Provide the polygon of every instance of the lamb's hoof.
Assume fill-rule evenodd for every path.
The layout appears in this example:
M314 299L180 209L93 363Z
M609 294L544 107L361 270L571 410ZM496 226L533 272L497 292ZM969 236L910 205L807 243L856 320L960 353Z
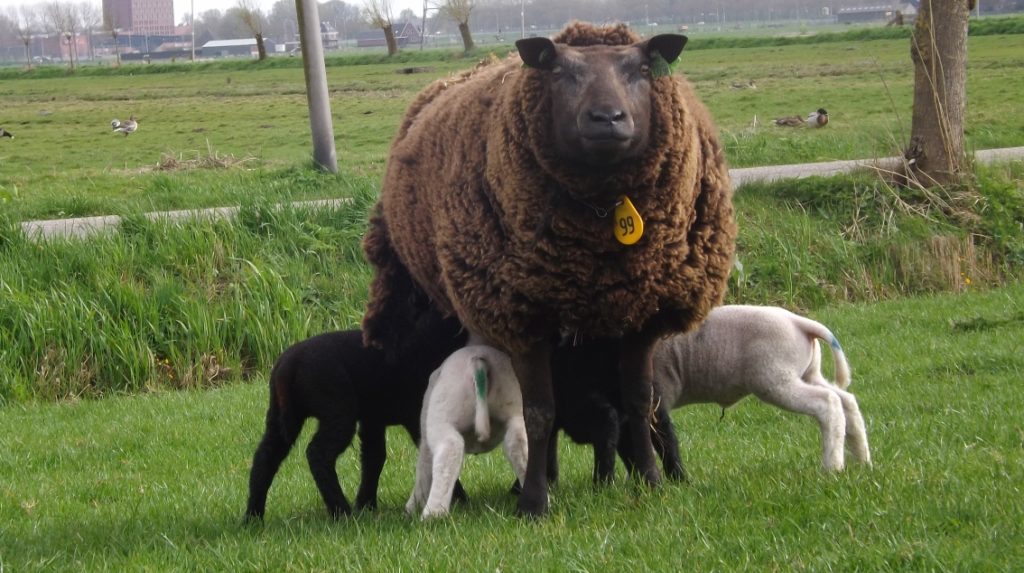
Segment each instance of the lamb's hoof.
M355 511L376 511L377 507L377 499L370 499L368 500L357 500L355 506Z
M431 508L427 507L426 509L425 507L421 516L421 520L424 521L432 520L447 517L449 514L448 510L442 507Z
M253 513L247 512L243 518L243 525L248 526L259 526L263 525L264 521L264 517L262 513Z

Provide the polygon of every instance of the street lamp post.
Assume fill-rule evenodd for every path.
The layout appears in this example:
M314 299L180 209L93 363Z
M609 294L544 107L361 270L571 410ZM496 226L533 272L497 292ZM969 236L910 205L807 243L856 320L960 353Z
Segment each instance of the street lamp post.
M525 0L521 0L521 38L525 38Z

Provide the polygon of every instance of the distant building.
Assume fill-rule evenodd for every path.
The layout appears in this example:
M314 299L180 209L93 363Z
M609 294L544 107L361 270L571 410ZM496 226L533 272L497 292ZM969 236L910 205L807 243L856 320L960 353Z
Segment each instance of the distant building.
M201 57L217 57L244 56L257 57L258 53L257 44L255 38L246 38L242 39L218 40L209 41L202 45L201 52ZM264 39L264 44L268 53L275 52L275 45L273 41Z
M836 13L837 22L844 24L890 21L895 16L897 11L901 12L904 17L912 21L917 12L916 8L910 3L896 3L896 4L850 8L841 8Z
M321 22L320 26L322 45L323 49L328 50L339 49L339 34L331 22Z
M174 35L175 31L173 0L103 0L102 4L105 27L118 29L125 33L130 33L140 35Z
M420 43L420 31L414 24L407 22L400 22L393 25L396 42L400 48L410 44L416 44ZM356 37L356 47L371 47L386 46L386 42L384 31L379 29L371 31L359 33Z

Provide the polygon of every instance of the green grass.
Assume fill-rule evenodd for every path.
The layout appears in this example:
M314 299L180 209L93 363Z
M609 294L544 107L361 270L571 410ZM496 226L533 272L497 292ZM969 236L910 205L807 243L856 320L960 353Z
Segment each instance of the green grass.
M6 342L0 350L0 404L141 392L154 389L208 387L246 379L267 371L286 345L329 329L354 327L359 323L372 271L363 259L360 243L369 209L377 195L376 181L294 169L312 188L329 188L353 199L351 204L329 208L273 208L264 200L243 200L241 215L236 220L195 220L183 223L152 222L130 213L117 231L86 240L60 239L39 242L24 238L15 220L0 217L0 335ZM797 310L812 310L843 301L875 301L922 294L989 288L1020 277L1024 256L1024 191L1019 163L979 170L977 192L953 191L938 204L924 196L896 192L870 174L745 185L735 198L739 228L737 269L731 278L729 302L782 305Z
M1018 163L978 169L974 184L936 197L894 191L862 175L746 186L736 195L741 271L734 272L728 301L786 305L826 322L840 337L853 367L854 387L866 419L875 463L832 477L821 472L817 424L748 399L719 418L719 409L698 405L674 414L692 483L647 491L624 479L597 491L589 484L591 452L562 441L562 484L553 492L551 516L536 522L514 519L510 471L499 453L468 459L463 477L472 500L447 520L422 525L401 513L413 481L414 449L402 432L391 432L378 513L329 522L301 455L308 430L271 489L266 526L242 525L249 464L262 430L268 367L284 347L311 334L358 324L370 276L359 245L391 136L406 105L423 83L468 65L468 61L430 54L329 67L335 127L343 173L335 176L312 171L301 72L288 60L263 66L249 62L159 69L0 75L5 123L19 138L0 142L0 509L0 570L271 570L814 571L1008 571L1024 563L1023 426L1021 422L1024 322L1024 168ZM905 40L844 40L819 44L687 51L681 65L716 116L733 166L889 155L908 131L911 73ZM1022 36L971 37L969 142L979 148L1024 144L1020 106ZM28 241L17 227L25 219L114 213L126 216L117 232L84 241ZM170 223L146 221L141 211L241 204L237 220ZM771 116L798 113L824 105L834 118L826 130L782 131L764 125ZM108 120L131 111L142 117L142 129L128 139L108 133ZM353 198L342 208L273 208L272 203L323 197ZM358 478L358 443L338 463L343 485L351 496ZM434 68L427 74L394 74L407 61ZM733 90L730 81L756 79L759 90ZM181 168L190 159L213 168Z
M37 398L93 397L161 388L207 387L250 377L254 371L264 372L284 347L313 333L356 325L360 319L371 274L359 245L368 209L376 197L376 188L368 180L345 183L354 202L340 209L274 208L262 202L245 202L237 220L172 222L151 222L137 215L125 218L118 231L85 241L61 239L39 243L27 239L11 223L0 230L0 327L5 343L0 351L0 403ZM312 176L337 180L311 171Z
M831 326L842 340L855 373L853 386L867 421L875 465L870 469L855 465L836 477L821 473L818 428L813 421L747 399L720 419L717 407L697 406L675 412L692 483L646 492L623 480L595 492L589 483L590 450L562 443L563 482L553 493L551 516L536 523L512 518L513 500L506 492L512 475L499 452L468 459L462 476L472 500L445 521L424 524L406 519L401 511L412 484L414 452L406 436L391 432L379 511L332 523L327 519L301 454L308 430L271 489L265 527L242 526L249 461L261 433L267 390L262 382L207 391L188 391L55 404L40 403L6 407L0 424L0 560L8 570L353 570L368 571L442 570L761 571L1008 571L1024 561L1024 499L1016 489L1024 478L1024 430L1018 410L1024 401L1024 365L1019 342L1024 336L1024 286L1017 284L996 291L824 308L813 315ZM358 478L357 445L338 463L344 486L351 496Z
M278 200L285 188L297 198L338 197L335 186L311 185L293 166L308 164L312 153L301 68L277 63L228 62L196 66L168 65L158 73L84 72L70 76L51 72L0 77L0 98L4 103L4 127L15 133L18 139L0 141L0 208L20 220L237 204L242 197ZM717 121L731 166L738 167L897 155L909 133L913 78L907 40L843 40L821 44L705 49L684 52L678 69L690 78ZM441 52L412 53L385 64L376 56L364 56L364 65L330 65L328 72L339 165L349 175L380 177L390 142L409 101L428 82L472 65L476 60ZM1024 35L972 36L968 86L967 137L969 148L1024 146L1024 111L1014 103L1023 89ZM830 110L831 124L823 130L787 130L771 126L772 117L806 113L820 106ZM157 170L166 156L181 160L233 157L225 168ZM140 117L140 131L127 138L110 133L109 120L131 113ZM431 70L416 74L394 73L411 62ZM736 90L731 83L755 80L758 90Z

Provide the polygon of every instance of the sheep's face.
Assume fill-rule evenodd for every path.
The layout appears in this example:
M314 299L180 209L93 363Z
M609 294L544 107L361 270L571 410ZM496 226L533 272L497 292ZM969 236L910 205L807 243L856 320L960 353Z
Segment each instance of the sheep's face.
M554 43L547 38L531 38L518 41L516 45L525 64L542 72L549 87L553 141L557 154L569 161L599 168L613 165L644 153L650 138L652 67L663 67L677 59L686 42L686 36L665 34L628 46L599 45L583 47L573 47Z

